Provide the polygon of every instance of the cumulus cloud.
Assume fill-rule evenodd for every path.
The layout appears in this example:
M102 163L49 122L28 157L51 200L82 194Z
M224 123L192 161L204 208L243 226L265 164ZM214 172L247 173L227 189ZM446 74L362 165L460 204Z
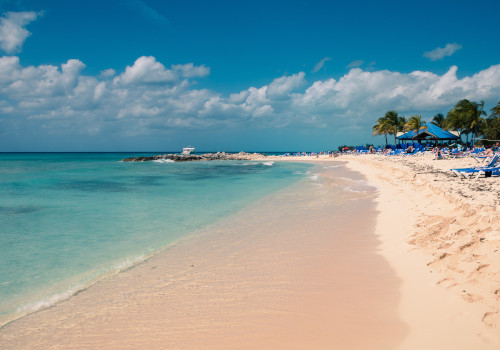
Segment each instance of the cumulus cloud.
M127 66L124 72L114 79L114 84L122 84L126 85L139 84L164 83L173 83L182 78L202 77L209 74L209 69L204 66L195 66L191 63L180 65L174 65L168 70L164 65L151 56L142 56L137 59L132 66Z
M210 71L211 70L207 67L203 65L199 66L194 66L193 62L188 64L178 65L172 65L172 70L179 72L180 72L182 77L186 78L199 77L203 77L209 75Z
M40 98L60 96L66 98L73 92L77 85L80 78L80 72L86 67L81 61L74 59L69 60L59 68L51 65L42 65L38 67L22 67L19 62L19 58L14 56L5 56L0 58L0 90L2 94L15 100L19 99L21 103L29 103L30 98L37 100Z
M266 92L267 96L277 98L283 97L289 95L289 93L299 88L305 84L305 79L304 81L305 73L300 71L298 74L294 74L290 76L284 76L273 80L269 85Z
M151 56L142 56L136 60L132 66L127 66L124 73L114 79L115 84L121 83L126 85L135 84L158 83L174 82L179 77L171 70L166 69L164 65L159 62L157 62L155 58Z
M108 69L104 69L106 70L101 71L100 76L102 78L108 78L112 77L116 75L116 71L114 69L110 68Z
M452 55L458 50L462 48L462 45L455 43L448 43L442 48L439 47L431 51L423 53L423 57L429 58L432 61L440 60L447 56L451 56Z
M32 34L24 28L28 24L40 16L40 13L29 11L31 12L7 12L0 20L0 46L2 50L8 53L11 53L19 51L27 37Z
M331 60L331 58L329 57L323 57L319 62L315 64L314 68L312 69L312 73L315 73L322 69L324 65L326 62Z
M59 65L22 66L16 56L0 56L0 108L4 130L22 129L30 121L46 131L68 131L91 134L110 132L125 135L147 134L169 130L236 127L273 128L306 126L313 128L329 127L337 129L369 127L376 118L390 109L395 109L404 114L416 111L433 115L438 112L444 112L462 98L496 104L500 91L500 65L494 65L469 77L457 78L457 66L452 66L446 73L441 75L426 71L403 73L385 70L368 71L355 67L342 77L308 82L304 72L279 77L262 86L256 86L226 95L209 89L196 89L191 80L209 75L209 67L190 64L166 66L151 56L140 57L122 72L109 71L93 77L83 74L85 64L75 58Z

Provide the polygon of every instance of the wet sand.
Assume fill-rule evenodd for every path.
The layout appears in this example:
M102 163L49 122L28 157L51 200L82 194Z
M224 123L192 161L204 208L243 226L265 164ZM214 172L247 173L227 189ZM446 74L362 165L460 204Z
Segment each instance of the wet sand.
M324 164L317 167L318 176L271 195L243 211L177 243L138 266L105 279L54 307L29 315L7 325L0 330L0 348L5 349L323 349L398 349L410 331L400 316L401 282L394 269L380 253L381 245L373 230L377 222L376 191L367 186L361 175L333 164Z

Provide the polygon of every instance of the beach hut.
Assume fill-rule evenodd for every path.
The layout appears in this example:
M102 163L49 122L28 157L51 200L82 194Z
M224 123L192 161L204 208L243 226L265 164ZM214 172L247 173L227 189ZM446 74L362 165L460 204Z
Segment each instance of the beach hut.
M430 123L429 124L425 123L427 124L418 131L415 130L409 131L397 137L397 140L404 141L417 141L420 143L423 141L433 141L436 145L440 141L458 140L459 138L458 136L435 125Z

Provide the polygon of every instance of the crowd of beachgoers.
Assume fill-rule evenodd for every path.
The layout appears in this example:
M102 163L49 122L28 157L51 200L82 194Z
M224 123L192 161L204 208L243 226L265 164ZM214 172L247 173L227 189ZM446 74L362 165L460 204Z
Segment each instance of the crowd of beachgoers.
M413 143L393 145L389 145L384 148L378 147L380 148L371 147L368 149L362 146L357 147L353 150L349 150L341 153L356 154L379 154L392 156L397 155L405 156L412 155L422 155L431 152L435 155L435 159L466 157L470 156L479 158L484 157L491 157L496 153L500 152L500 143L497 143L490 147L481 147L477 146L469 147L465 147L460 145L452 146L434 146L429 144L425 145L417 143Z
M285 159L293 161L335 158L340 157L344 159L354 156L370 155L375 158L400 159L404 158L409 159L425 159L424 163L430 160L433 161L449 159L452 162L447 162L441 161L436 163L443 162L440 171L445 171L450 175L462 178L500 176L500 143L498 142L489 147L479 146L468 147L456 144L450 145L438 145L414 143L409 143L393 145L388 145L384 147L365 146L349 147L340 147L339 151L287 153L281 156L277 156L277 159ZM464 162L458 160L463 158Z
M367 148L364 146L346 147L337 152L332 151L310 152L284 153L283 156L288 157L322 156L327 155L330 157L336 157L347 154L351 155L374 154L393 156L397 155L402 156L412 155L416 156L430 153L431 152L435 155L435 159L454 158L472 156L481 159L481 157L491 157L496 153L500 153L500 142L498 142L490 147L480 146L469 147L458 144L453 146L447 145L436 145L415 143L411 143L392 145L388 145L384 147L378 147L370 146Z

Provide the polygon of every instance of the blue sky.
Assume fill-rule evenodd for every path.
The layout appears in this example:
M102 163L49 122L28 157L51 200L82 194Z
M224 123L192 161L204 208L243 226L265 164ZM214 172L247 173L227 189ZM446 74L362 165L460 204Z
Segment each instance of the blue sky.
M322 150L336 148L338 144L382 143L382 138L371 137L371 125L388 110L394 109L406 116L420 114L428 121L438 112L446 114L459 99L484 100L488 110L500 100L500 48L498 20L499 1L360 1L353 3L330 1L256 1L249 2L221 1L86 0L60 1L0 0L0 151L175 151L190 143L199 150L277 150Z

